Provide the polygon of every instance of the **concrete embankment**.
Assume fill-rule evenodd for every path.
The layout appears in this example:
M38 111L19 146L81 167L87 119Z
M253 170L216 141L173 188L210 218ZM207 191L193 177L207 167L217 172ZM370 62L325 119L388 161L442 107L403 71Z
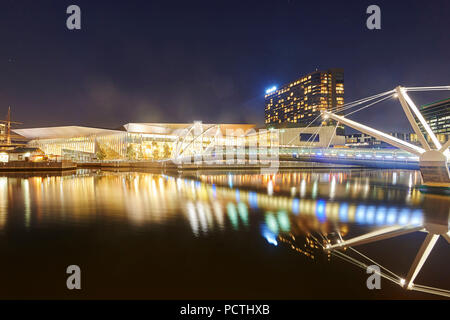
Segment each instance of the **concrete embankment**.
M37 162L23 161L11 161L4 163L0 163L0 171L49 171L75 170L77 168L77 164L73 162L69 161L52 162L50 161Z
M341 168L357 168L362 167L357 165L339 164L341 165L313 162L289 161L284 161L261 163L251 164L253 163L228 163L225 161L222 163L184 163L177 164L171 161L143 161L135 162L119 161L87 163L79 163L77 168L98 169L125 169L123 170L144 169L173 170L255 170L266 169L270 170L285 169L318 169Z

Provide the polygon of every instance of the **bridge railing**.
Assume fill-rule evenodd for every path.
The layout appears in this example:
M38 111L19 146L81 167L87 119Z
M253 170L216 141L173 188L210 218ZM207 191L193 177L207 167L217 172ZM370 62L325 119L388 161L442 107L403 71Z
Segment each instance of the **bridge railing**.
M377 161L382 161L410 163L419 163L419 157L413 154L401 150L383 149L361 149L327 148L300 148L284 148L280 150L280 154L291 154L295 158L305 157L314 158L321 158L325 159L329 158L338 159Z

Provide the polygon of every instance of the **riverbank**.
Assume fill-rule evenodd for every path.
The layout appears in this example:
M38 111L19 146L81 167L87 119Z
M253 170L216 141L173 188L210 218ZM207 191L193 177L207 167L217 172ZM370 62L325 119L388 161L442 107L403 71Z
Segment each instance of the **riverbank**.
M29 161L11 161L4 163L0 163L0 171L57 171L74 170L77 168L77 164L73 162L69 161L52 162L52 161L33 162Z

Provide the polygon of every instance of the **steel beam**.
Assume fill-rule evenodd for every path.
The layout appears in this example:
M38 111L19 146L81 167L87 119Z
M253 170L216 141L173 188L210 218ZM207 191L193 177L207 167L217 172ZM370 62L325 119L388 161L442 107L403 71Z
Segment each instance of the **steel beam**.
M406 92L406 89L402 88L399 91L400 93L404 98L409 105L412 110L430 137L433 142L435 146L438 150L442 147L439 141L422 115L418 109L415 104Z
M327 111L323 111L324 117L328 117L350 127L374 137L387 143L414 154L419 156L426 151L425 149L409 143L385 133L354 121Z
M411 266L405 281L406 288L410 289L412 286L415 279L429 255L437 241L440 235L436 234L429 233L422 244L420 249L415 258Z
M417 123L402 93L402 89L399 85L396 89L397 94L401 105L413 129L422 145L425 150L431 150L431 149L427 141Z
M446 241L450 244L450 230L448 233L444 234L442 234L442 235Z
M448 148L450 147L450 137L448 141L447 139L447 142L443 145L442 146L439 151L444 153L444 154L448 156L449 152Z
M388 227L377 230L342 242L327 247L327 249L333 249L350 246L355 246L369 243L386 239L414 232L423 229L423 226L412 227L398 226L391 226L393 227Z

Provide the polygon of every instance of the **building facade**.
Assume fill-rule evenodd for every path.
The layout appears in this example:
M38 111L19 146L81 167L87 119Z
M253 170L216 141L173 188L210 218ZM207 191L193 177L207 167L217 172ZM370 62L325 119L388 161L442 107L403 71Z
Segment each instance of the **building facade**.
M5 152L8 156L7 161L3 161L1 162L18 161L30 161L43 160L44 156L44 152L38 148L28 147L19 147L12 150Z
M375 148L396 148L389 144L369 135L362 133L353 133L345 136L345 145L349 147ZM416 145L421 147L421 144L416 133L389 133L389 135L399 139ZM437 139L443 144L447 141L447 134L436 134ZM429 136L426 136L427 141L431 144L432 140Z
M436 134L441 134L450 135L450 98L444 100L438 101L430 104L424 105L420 107L420 111L432 130Z
M343 146L346 141L345 136L336 134L336 128L332 126L324 126L320 127L312 127L284 128L278 129L279 133L279 142L280 146L284 146L315 147L322 147L322 148L338 146Z
M289 124L293 126L304 127L308 126L313 121L313 126L320 125L323 121L320 117L320 111L325 110L331 110L344 104L344 73L343 69L330 69L325 71L315 71L279 88L274 87L266 91L265 100L265 125L268 127L277 127L281 124ZM333 121L329 120L330 124Z
M200 122L193 123L130 123L123 125L120 130L116 130L76 126L51 127L43 128L15 129L13 131L28 139L27 147L39 148L49 159L56 160L63 159L78 162L85 162L101 160L156 160L169 159L176 155L186 156L198 153L211 145L219 144L225 145L238 143L237 138L254 132L254 124L204 124Z

